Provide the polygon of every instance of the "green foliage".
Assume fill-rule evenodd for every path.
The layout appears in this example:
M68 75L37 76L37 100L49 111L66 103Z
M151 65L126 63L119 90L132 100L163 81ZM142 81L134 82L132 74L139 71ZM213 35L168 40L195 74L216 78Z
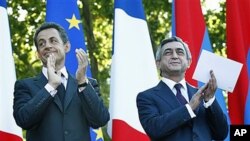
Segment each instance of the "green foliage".
M208 10L206 14L204 15L206 23L210 37L211 42L214 52L222 56L226 56L225 50L226 48L225 49L226 42L225 44L226 39L225 35L226 27L226 15L225 0L223 0L219 3L220 5L220 9L212 10Z
M148 25L151 38L151 40L154 52L156 52L157 47L160 43L160 41L167 37L170 31L171 23L171 3L169 3L166 1L160 0L162 1L155 1L145 0L143 1L146 17L146 18Z
M10 14L9 16L11 35L12 39L13 57L14 55L16 69L17 79L33 76L33 75L38 73L40 70L41 63L40 62L37 58L35 52L35 48L33 45L33 38L34 30L37 26L39 24L43 22L44 21L45 13L45 4L44 2L38 5L36 1L30 1L29 4L27 0L21 1L17 1L9 0L8 3L8 10Z

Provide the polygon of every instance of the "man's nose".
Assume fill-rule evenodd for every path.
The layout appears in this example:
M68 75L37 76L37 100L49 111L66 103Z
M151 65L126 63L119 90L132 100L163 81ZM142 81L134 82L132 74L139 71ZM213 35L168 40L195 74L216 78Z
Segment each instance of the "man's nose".
M178 55L176 51L173 51L173 55L172 53L173 58L178 58Z
M45 48L48 49L52 47L52 44L49 42L45 42Z

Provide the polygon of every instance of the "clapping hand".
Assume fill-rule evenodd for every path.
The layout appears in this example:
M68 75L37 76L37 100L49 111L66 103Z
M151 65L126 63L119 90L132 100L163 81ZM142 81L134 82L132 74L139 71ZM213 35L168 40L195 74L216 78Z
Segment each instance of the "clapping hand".
M48 83L53 87L56 89L61 82L61 73L59 70L57 73L55 68L56 60L54 54L50 54L48 58L47 59L47 67L48 79Z
M214 97L216 89L217 89L217 85L215 76L212 70L210 72L211 78L210 78L208 83L204 85L200 88L199 89L196 93L197 94L194 94L189 103L189 104L193 110L197 108L200 103L202 99L206 102L210 100L210 99Z
M199 89L192 97L189 103L189 104L192 109L193 110L194 110L198 107L202 100L204 96L204 94L203 94L205 89L207 88L208 84L203 85L200 89L199 87Z
M204 95L203 93L204 97L204 101L206 102L210 100L210 99L214 97L216 89L217 89L217 84L215 76L212 70L210 72L211 78L210 78L206 88L204 91Z
M88 57L86 53L83 49L79 48L81 49L77 49L75 50L78 63L78 67L76 73L76 78L78 82L78 84L82 84L82 83L86 82L87 76L86 78L86 74L88 63Z

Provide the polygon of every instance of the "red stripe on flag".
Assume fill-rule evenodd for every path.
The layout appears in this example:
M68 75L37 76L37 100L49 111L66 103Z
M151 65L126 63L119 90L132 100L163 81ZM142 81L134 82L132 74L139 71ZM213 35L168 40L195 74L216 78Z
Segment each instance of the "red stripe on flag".
M135 129L127 124L127 123L121 120L114 119L113 121L112 136L112 140L126 141L130 140L128 141L150 141L149 137L147 135L140 132Z
M1 131L0 132L0 141L23 141L22 138L16 135L8 133Z
M186 73L186 80L193 85L197 86L197 81L193 80L192 78L198 59L203 40L205 29L205 24L203 16L201 10L200 0L191 0L193 1L185 0L175 0L175 8L176 28L176 35L183 39L189 46L190 50L192 54L192 64Z
M246 98L248 93L249 81L247 69L247 54L249 49L250 43L250 35L249 33L250 29L249 24L250 26L250 1L248 0L240 1L240 2L236 0L227 0L226 3L226 10L227 8L226 15L227 15L226 20L227 27L226 31L227 39L226 37L227 45L227 52L228 58L239 62L243 64L243 68L242 69L234 90L233 93L229 94L228 97L228 103L229 113L232 125L233 124L244 124L244 113L246 102Z

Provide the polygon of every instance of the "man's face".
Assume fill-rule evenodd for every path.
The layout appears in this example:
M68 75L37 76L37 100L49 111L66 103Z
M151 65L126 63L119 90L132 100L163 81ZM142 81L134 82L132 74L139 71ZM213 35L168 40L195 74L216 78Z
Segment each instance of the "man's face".
M159 69L160 69L163 76L180 75L184 74L187 69L191 63L191 62L192 61L187 59L187 54L182 44L178 42L170 42L162 46L161 51L161 60L157 61L157 65Z
M69 51L68 43L64 44L61 38L60 37L59 33L56 29L52 28L47 29L43 30L38 34L37 39L38 48L37 46L38 51L38 55L41 60L45 66L47 63L47 59L50 54L52 54L54 55L56 59L56 63L64 63L65 57L65 53Z

